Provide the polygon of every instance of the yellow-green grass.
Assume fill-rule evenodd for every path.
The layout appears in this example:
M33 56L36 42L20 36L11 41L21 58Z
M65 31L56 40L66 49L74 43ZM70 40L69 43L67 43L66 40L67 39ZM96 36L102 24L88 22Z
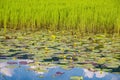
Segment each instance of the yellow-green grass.
M78 31L81 33L120 33L120 8L119 3L120 5L120 0L0 0L0 29L6 32L10 30L18 30L16 29L25 30L41 30L45 29L50 30L71 30Z

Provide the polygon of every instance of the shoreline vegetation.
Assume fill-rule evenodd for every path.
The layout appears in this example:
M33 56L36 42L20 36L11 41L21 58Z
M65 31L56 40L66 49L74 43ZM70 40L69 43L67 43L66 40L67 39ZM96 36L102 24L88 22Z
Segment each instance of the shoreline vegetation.
M20 30L25 32L28 31L32 31L49 30L53 31L66 30L66 31L71 30L74 32L78 32L82 34L91 34L89 33L98 34L96 33L114 34L114 33L119 35L120 33L120 7L119 5L120 1L118 0L73 0L66 0L62 1L54 0L17 0L1 0L0 3L0 30L4 33L8 32L9 31L13 31Z

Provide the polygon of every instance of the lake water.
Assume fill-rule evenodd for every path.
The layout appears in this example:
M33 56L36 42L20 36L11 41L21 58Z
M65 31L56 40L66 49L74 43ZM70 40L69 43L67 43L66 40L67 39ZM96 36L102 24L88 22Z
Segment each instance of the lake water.
M75 76L82 76L83 80L120 80L120 74L115 74L104 72L99 71L95 72L92 72L86 69L80 68L73 68L68 70L62 69L62 68L58 66L50 67L46 68L46 71L48 72L37 72L33 70L30 69L31 66L28 65L27 63L31 62L30 60L4 60L6 61L1 61L0 64L0 80L70 80L70 77ZM28 62L26 63L24 62Z

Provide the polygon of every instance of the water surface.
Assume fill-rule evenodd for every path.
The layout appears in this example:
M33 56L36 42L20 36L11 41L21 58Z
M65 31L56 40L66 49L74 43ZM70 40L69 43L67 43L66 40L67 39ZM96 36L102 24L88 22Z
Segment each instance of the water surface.
M93 72L86 69L81 68L77 68L77 67L66 70L61 68L62 67L57 66L49 67L50 66L46 67L46 71L45 72L41 72L33 70L31 69L34 67L35 69L35 66L31 66L29 65L27 65L33 61L31 60L4 60L6 61L1 61L0 64L0 80L64 80L62 79L66 80L70 80L70 77L75 76L80 76L84 79L82 80L120 80L120 76L119 74L115 74L104 72L99 71Z

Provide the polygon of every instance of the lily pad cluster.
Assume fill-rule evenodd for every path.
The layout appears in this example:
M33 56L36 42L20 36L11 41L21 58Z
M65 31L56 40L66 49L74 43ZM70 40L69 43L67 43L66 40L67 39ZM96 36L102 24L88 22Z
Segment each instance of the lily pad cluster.
M67 69L75 67L83 67L89 69L95 69L92 71L101 70L111 72L115 72L120 73L119 66L120 68L120 37L113 37L101 34L93 35L92 34L88 35L73 34L70 32L61 31L59 32L55 32L47 31L49 32L44 32L26 33L21 33L19 32L15 34L12 33L8 35L2 36L1 34L0 39L0 59L31 59L40 64L46 64L46 66L50 66L48 65L53 64L61 67Z

